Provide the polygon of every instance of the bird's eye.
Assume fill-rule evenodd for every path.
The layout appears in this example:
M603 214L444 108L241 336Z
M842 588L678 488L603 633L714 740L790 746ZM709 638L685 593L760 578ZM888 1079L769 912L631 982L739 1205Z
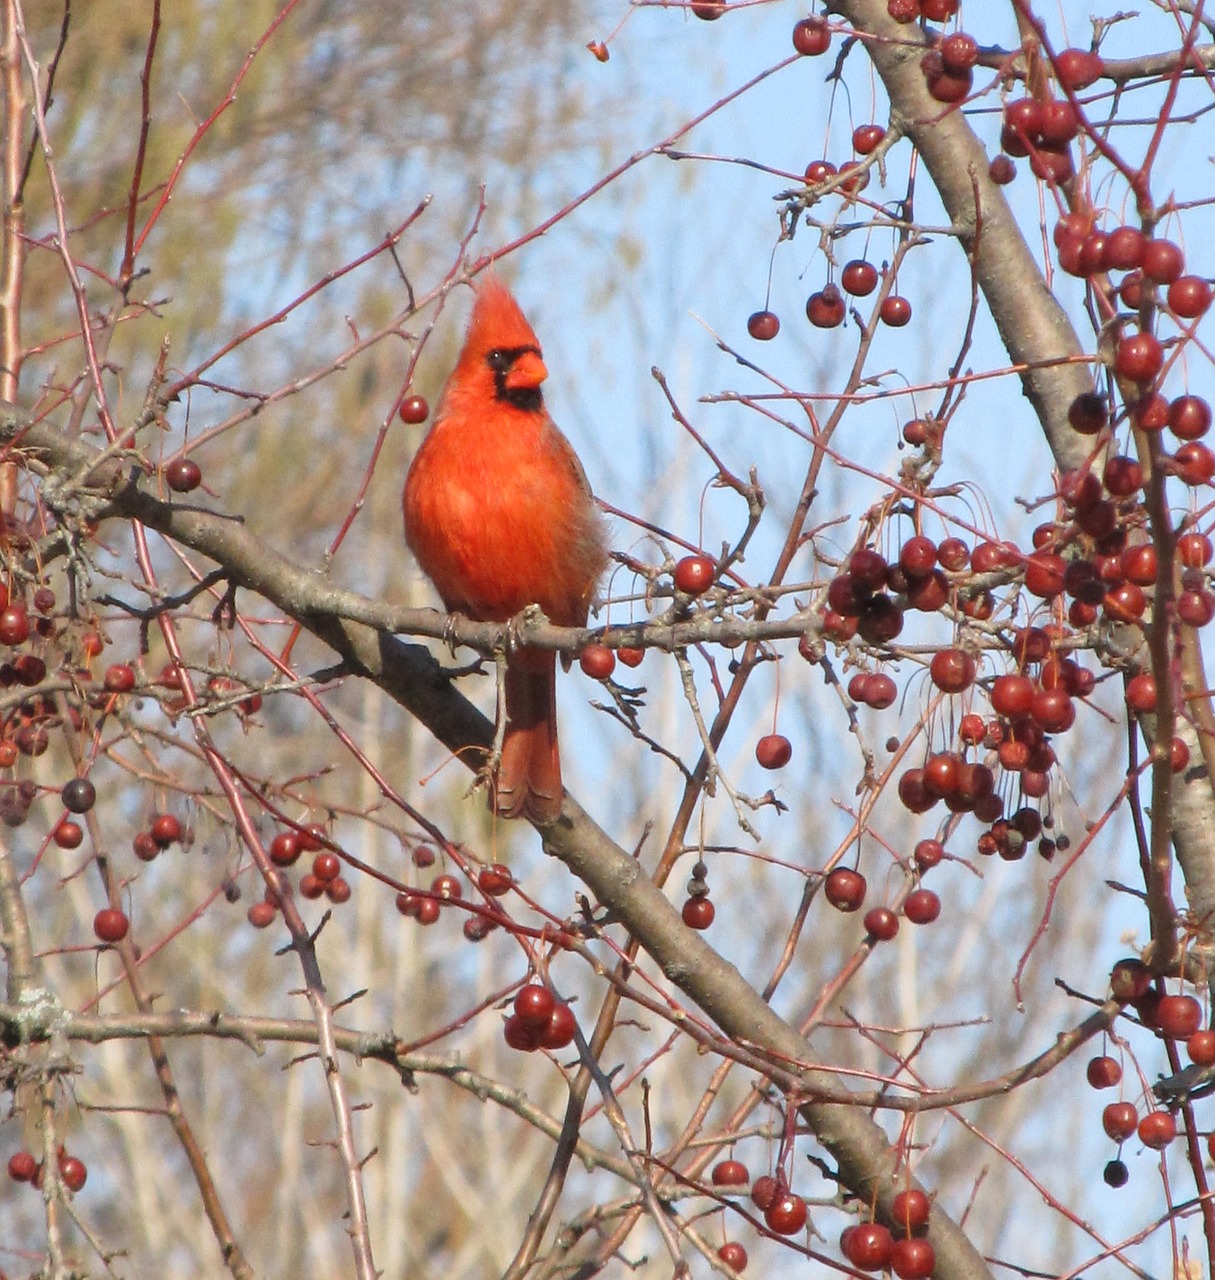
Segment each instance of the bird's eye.
M507 369L511 362L508 353L500 349L494 349L487 354L486 359L490 367L496 371L503 371Z

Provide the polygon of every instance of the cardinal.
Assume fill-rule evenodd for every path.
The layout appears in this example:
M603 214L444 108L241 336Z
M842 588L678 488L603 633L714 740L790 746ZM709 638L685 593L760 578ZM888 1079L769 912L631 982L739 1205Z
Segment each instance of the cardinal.
M553 623L569 627L585 626L595 585L607 562L606 532L579 459L544 407L541 385L548 376L537 337L510 292L492 275L479 285L463 349L440 397L433 425L414 458L405 483L403 501L406 542L449 610L479 621L505 622L535 604ZM523 647L509 653L504 680L505 725L500 763L491 784L491 805L498 814L549 824L560 815L563 799L555 704L556 652Z

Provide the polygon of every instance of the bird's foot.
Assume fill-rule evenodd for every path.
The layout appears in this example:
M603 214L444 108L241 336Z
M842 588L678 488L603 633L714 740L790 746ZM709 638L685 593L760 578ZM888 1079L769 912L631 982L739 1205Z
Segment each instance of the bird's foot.
M449 611L445 619L442 632L442 638L453 658L459 645L456 633L456 629L460 621L464 619L465 615Z
M505 623L507 651L528 644L528 633L540 627L547 625L549 620L539 605L534 603L528 605Z

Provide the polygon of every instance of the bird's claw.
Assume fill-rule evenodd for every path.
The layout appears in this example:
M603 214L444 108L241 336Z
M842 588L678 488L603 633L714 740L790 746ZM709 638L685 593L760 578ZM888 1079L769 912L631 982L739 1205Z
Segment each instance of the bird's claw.
M459 643L456 631L459 622L465 615L449 612L444 621L442 632L442 640L448 647L453 658Z
M527 633L547 624L549 620L539 605L534 603L528 605L516 615L509 619L505 625L506 644L508 651L527 644Z

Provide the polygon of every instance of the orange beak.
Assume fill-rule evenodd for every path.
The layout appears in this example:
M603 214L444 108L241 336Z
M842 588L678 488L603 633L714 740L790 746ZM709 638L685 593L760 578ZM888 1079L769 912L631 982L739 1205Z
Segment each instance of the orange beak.
M533 389L539 386L548 376L546 367L538 352L524 351L519 355L506 373L504 381L507 388L514 390Z

